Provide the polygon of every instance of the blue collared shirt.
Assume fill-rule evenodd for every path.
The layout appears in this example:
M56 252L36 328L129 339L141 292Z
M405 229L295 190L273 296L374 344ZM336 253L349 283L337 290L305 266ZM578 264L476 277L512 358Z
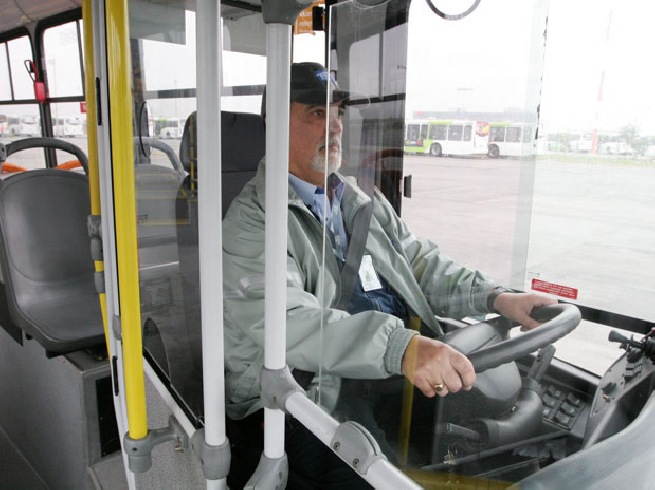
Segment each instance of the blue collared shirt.
M329 175L329 184L330 190L333 194L330 199L326 199L324 189L302 180L289 173L289 183L294 188L305 204L317 217L326 227L330 233L330 237L334 252L339 260L344 261L347 254L348 246L348 237L341 212L341 202L345 186L342 180L335 174Z
M390 286L384 278L380 276L381 289L365 291L358 274L348 309L351 314L373 310L392 314L400 318L407 324L408 312L405 304ZM334 251L340 267L343 267L348 247L348 239L343 222L343 217L340 211L340 206L345 186L344 182L335 174L331 174L332 186L335 190L332 202L327 205L327 219L326 226L329 232ZM323 189L305 181L289 173L289 183L307 206L322 223L324 214L323 209L326 201Z

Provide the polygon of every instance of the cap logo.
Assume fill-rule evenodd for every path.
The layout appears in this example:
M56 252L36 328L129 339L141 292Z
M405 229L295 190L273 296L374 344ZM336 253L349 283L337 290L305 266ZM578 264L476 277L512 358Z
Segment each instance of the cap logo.
M328 80L334 80L330 73L326 70L321 70L323 71L319 71L315 72L316 78L322 81L323 82L327 83Z

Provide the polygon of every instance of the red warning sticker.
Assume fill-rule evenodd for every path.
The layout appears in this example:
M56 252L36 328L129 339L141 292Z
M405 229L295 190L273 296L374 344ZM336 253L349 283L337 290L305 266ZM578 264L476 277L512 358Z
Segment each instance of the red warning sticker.
M573 288L552 283L540 279L532 278L532 289L536 291L547 293L570 299L577 299L578 293L578 289Z

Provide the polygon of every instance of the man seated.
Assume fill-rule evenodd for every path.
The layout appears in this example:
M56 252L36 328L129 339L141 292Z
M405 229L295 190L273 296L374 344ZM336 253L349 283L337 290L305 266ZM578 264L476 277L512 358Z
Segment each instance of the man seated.
M441 253L435 243L414 236L380 192L374 191L370 231L348 308L335 309L341 295L340 270L347 257L355 210L370 199L351 178L340 176L342 119L348 94L340 90L324 67L315 63L296 63L291 67L287 263L287 363L294 373L311 373L305 387L309 397L317 402L319 381L321 386L320 403L327 412L356 417L375 435L389 459L394 459L384 442L384 434L365 405L376 392L363 390L360 380L382 380L401 374L428 398L470 389L477 377L466 356L438 340L443 332L435 315L457 318L496 311L530 330L539 324L529 315L533 307L555 303L551 298L533 293L513 293L501 288L478 271L469 270ZM265 173L268 167L262 159L257 174L234 200L224 220L224 264L227 414L242 426L261 432L263 405L260 395L259 375L264 363L264 323ZM288 418L285 446L291 469L317 488L365 488L369 486L297 421ZM323 221L330 237L323 269ZM423 334L409 328L410 318L419 318ZM327 86L332 100L326 107Z

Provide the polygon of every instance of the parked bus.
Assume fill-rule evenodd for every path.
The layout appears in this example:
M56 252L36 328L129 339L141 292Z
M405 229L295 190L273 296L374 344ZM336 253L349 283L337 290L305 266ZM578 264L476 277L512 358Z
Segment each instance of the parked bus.
M435 164L418 153L484 155L488 150L489 112L505 103L537 121L542 113L562 125L578 115L568 101L597 92L596 80L580 88L568 75L583 51L611 57L623 48L632 55L629 78L614 77L621 95L605 93L606 108L621 107L627 92L642 103L630 105L631 120L647 120L653 103L649 80L648 49L655 41L653 3L541 0L473 1L466 12L441 12L437 1L342 0L298 14L310 2L182 0L80 1L0 0L0 86L0 113L39 114L39 137L2 137L0 195L0 486L11 488L157 489L312 488L324 482L306 482L285 450L285 427L295 426L291 436L312 434L341 460L375 489L453 488L650 488L655 450L655 314L652 307L655 233L652 164L592 163L568 154L516 162L467 157ZM357 201L362 209L346 221L350 248L371 252L351 268L375 292L401 268L409 279L403 286L406 310L399 317L378 311L344 311L321 293L340 293L340 266L331 248L332 236L288 186L289 63L310 60L323 63L348 99L338 122L319 104L307 116L315 125L343 129L341 174L362 192L345 187L342 203ZM471 391L427 397L402 376L405 345L416 333L434 336L413 314L418 311L445 331L425 343L446 342L466 352L478 374ZM225 280L223 270L232 258L223 245L221 217L244 186L251 195L266 189L266 235L250 243L249 270ZM527 333L508 334L514 325L494 313L493 297L471 286L461 295L447 286L481 279L478 269L514 291L543 292L559 304L532 312L543 324ZM235 364L226 360L225 335L254 346L266 368L240 364L257 383L227 383ZM351 378L366 378L359 402L379 398L375 418L386 429L372 434L343 395ZM411 104L446 109L458 98L474 116L456 121L404 121ZM87 112L87 138L53 138L52 116L75 113L83 103ZM161 139L150 114L191 114L179 146ZM306 356L287 355L287 321L316 338ZM250 321L236 330L223 301L265 303L263 315L245 308ZM235 414L235 396L257 401L265 393L244 431ZM301 225L321 252L287 245L287 228L299 232ZM437 378L443 371L433 364L424 388L456 388L458 380ZM351 339L353 332L379 352L372 368ZM611 15L615 46L596 39ZM372 200L377 205L370 224L361 222ZM296 319L308 313L317 324L314 329ZM389 255L381 257L372 243L384 243ZM369 320L384 323L386 330L372 329ZM260 112L266 89L266 125ZM416 288L436 290L425 299ZM254 207L241 214L262 217ZM450 255L469 269L453 266ZM235 236L250 236L246 225ZM324 25L325 31L298 32ZM154 155L158 144L166 161ZM318 265L306 275L308 261Z
M536 126L529 124L505 123L490 123L489 130L488 157L497 158L501 156L510 156L514 157L534 155L536 150Z
M436 157L444 155L454 156L473 155L484 155L488 152L487 144L489 136L489 126L487 122L460 120L450 121L411 121L406 124L404 151L410 154L429 154Z
M181 138L184 130L185 119L176 117L170 118L156 118L154 122L154 129L156 137L167 139L173 138L177 139Z
M590 132L576 133L569 143L569 150L573 152L582 153L588 153L592 151L593 141L593 133Z
M79 137L84 136L85 126L86 125L85 118L79 117L52 117L53 125L53 136L58 137Z
M41 132L39 119L38 116L26 115L24 116L8 116L6 134L13 136L35 136L40 135Z

